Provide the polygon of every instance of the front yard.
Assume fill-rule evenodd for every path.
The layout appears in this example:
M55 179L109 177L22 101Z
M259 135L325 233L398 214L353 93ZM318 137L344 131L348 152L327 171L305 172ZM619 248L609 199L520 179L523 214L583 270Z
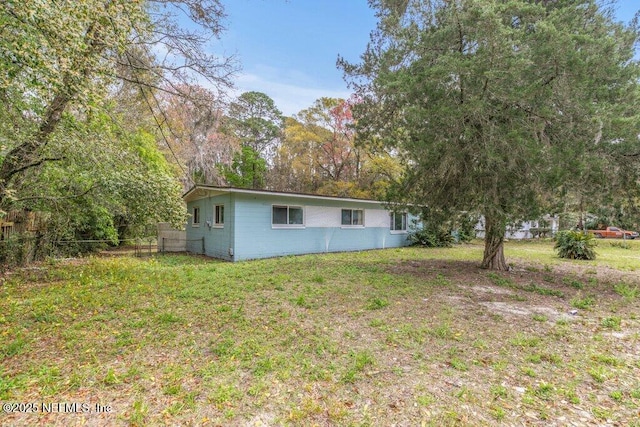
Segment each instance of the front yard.
M1 425L317 425L494 425L498 423L538 425L640 425L640 271L640 241L614 247L609 241L600 243L597 262L562 261L554 256L551 242L507 244L506 255L514 270L500 273L477 269L483 250L480 242L446 249L403 249L280 258L233 264L181 255L146 258L97 258L51 262L15 271L0 278L0 379Z

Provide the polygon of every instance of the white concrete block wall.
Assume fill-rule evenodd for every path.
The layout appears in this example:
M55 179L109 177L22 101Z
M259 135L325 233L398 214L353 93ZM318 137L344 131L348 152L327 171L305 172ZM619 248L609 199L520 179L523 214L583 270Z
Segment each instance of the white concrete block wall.
M158 223L157 227L158 235L158 251L173 252L186 252L186 230L179 230L172 228L169 223Z

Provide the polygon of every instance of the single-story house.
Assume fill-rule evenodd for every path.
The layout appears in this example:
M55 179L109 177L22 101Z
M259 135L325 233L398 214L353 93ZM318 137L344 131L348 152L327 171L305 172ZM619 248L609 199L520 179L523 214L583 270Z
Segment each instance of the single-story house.
M539 237L551 237L557 233L559 229L559 217L550 215L544 215L541 219L518 222L513 224L508 224L505 236L506 239L529 239ZM475 228L477 238L484 238L485 234L484 223L484 218L480 218Z
M186 230L187 250L232 261L302 254L377 249L406 246L409 226L415 217L406 212L392 212L386 209L383 202L372 200L283 192L202 185L196 185L183 195L189 214Z

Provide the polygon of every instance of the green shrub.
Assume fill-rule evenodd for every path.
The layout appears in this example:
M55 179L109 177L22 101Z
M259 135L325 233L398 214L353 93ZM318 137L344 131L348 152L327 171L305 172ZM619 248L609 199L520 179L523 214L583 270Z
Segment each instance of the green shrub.
M597 257L594 248L598 244L592 235L578 231L568 230L559 232L556 236L556 242L554 247L557 251L560 258L563 258L579 260L593 260Z
M454 238L449 228L436 225L425 224L423 228L411 231L408 238L412 245L416 246L433 247L448 247L452 245Z
M466 213L458 218L455 223L456 226L457 242L462 243L467 243L473 240L476 236L476 232L475 227L478 222L478 216Z
M6 268L22 265L28 261L30 249L33 245L34 239L28 236L19 234L15 234L4 240L0 240L0 272Z

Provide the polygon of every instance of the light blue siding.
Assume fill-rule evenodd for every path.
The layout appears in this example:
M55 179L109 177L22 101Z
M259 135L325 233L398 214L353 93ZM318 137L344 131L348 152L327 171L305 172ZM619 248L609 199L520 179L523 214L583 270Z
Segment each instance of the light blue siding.
M189 213L192 213L194 205L200 207L200 227L195 228L191 227L191 219L187 225L188 250L202 254L202 241L197 239L204 237L205 255L235 261L289 255L330 252L364 250L408 246L407 233L391 232L388 219L384 225L378 223L375 227L367 226L367 211L383 209L382 204L342 200L330 200L263 194L229 193L224 195L200 199L188 203ZM301 206L305 208L305 226L307 221L307 214L310 207L330 208L341 209L362 209L365 213L365 227L354 227L328 226L280 228L272 225L272 205ZM225 208L225 223L223 228L208 227L207 222L214 220L214 208L215 204L223 204ZM340 218L333 218L334 222ZM409 216L409 221L414 217Z
M407 245L406 234L392 234L388 225L384 227L366 227L362 228L330 227L280 228L271 225L272 205L305 206L305 217L310 206L358 209L382 208L376 204L340 201L278 197L267 195L258 195L236 194L236 217L235 260L313 253L362 250L403 246Z
M231 202L233 195L229 194L224 195L204 198L193 202L188 203L188 211L191 215L195 206L200 207L200 227L192 227L192 219L190 216L186 229L187 233L187 251L202 254L203 252L203 245L202 238L204 238L204 254L210 256L230 260L234 259L229 254L229 248L233 248L233 203ZM221 228L213 225L215 212L215 205L224 205L224 224ZM211 223L211 228L207 223Z
M203 253L202 238L204 237L206 226L203 222L203 215L206 215L206 199L202 199L190 203L187 205L189 218L188 218L186 228L186 236L187 240L186 245L186 249L188 252L199 253ZM198 207L200 210L200 222L199 226L194 226L193 221L193 217L194 207Z

